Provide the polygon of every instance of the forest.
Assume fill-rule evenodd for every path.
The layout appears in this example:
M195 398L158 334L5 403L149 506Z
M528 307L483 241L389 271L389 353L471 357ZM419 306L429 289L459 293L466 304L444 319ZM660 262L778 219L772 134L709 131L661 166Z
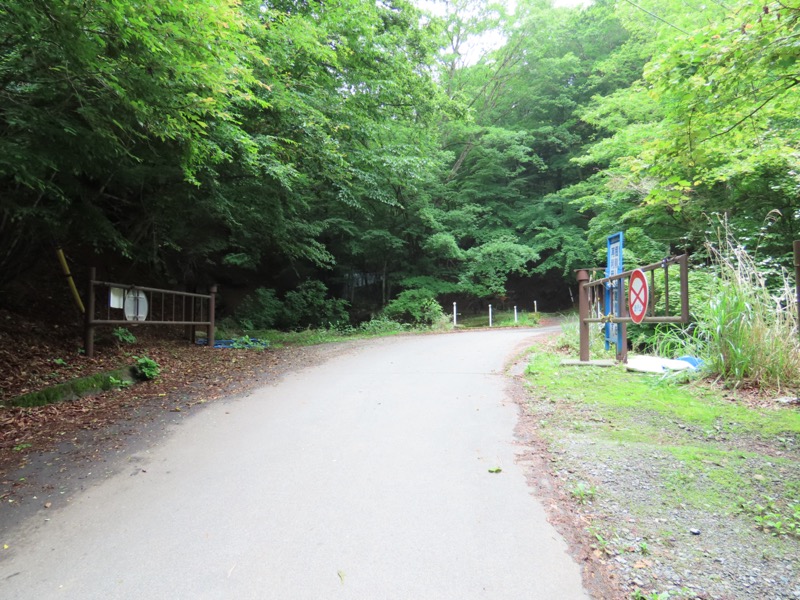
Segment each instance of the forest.
M0 306L13 306L27 285L65 287L53 250L62 247L79 281L93 265L110 280L197 291L220 285L220 311L261 327L306 327L321 319L366 320L394 302L396 314L424 302L511 303L527 308L535 297L544 311L571 306L577 268L604 265L607 235L626 232L625 265L645 264L688 251L703 265L705 241L722 221L765 273L792 267L792 241L800 236L799 96L800 4L743 0L597 0L577 8L556 7L551 0L415 2L403 0L1 0L0 19ZM322 307L302 317L280 308L304 300Z

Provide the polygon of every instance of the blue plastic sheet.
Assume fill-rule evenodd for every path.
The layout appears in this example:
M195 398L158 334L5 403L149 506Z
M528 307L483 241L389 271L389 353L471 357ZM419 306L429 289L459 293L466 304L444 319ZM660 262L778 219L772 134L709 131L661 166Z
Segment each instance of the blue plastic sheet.
M251 337L249 340L249 344L241 339L231 339L215 340L214 348L267 348L269 345L268 341ZM199 338L195 341L197 345L206 346L208 345L208 338Z

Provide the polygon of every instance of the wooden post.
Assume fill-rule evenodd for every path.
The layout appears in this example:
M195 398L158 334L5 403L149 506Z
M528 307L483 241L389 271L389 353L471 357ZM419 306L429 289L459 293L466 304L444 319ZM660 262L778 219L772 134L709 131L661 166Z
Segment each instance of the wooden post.
M190 299L190 314L189 321L195 322L198 320L198 316L195 311L195 299L193 295ZM193 345L196 343L197 331L197 325L192 323L189 327L189 339L191 344ZM192 287L193 292L197 292L196 286ZM208 334L207 337L208 340Z
M796 297L798 316L798 320L797 327L799 336L800 334L800 241L794 241L793 246L795 273L796 293Z
M579 355L580 361L585 362L589 361L590 356L589 345L589 324L585 322L589 315L589 305L585 285L589 280L589 275L587 270L579 270L577 273L579 304L579 318L580 348Z
M215 296L217 292L217 285L212 285L210 289L209 308L209 329L207 338L208 340L208 347L213 349L215 344Z
M86 310L84 316L85 325L84 338L84 349L86 357L91 358L94 356L94 327L93 322L95 310L95 305L94 282L96 278L96 267L91 267L89 276L87 300Z
M681 323L689 323L689 301L688 278L688 255L685 254L681 257L680 262L681 300Z

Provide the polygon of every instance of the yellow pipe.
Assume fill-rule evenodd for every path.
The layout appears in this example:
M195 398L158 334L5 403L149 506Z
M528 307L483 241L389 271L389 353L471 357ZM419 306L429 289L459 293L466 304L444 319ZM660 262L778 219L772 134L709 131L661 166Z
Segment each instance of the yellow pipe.
M65 275L66 275L68 283L74 299L81 313L85 313L85 308L72 276L62 248L58 247L56 250L57 256Z

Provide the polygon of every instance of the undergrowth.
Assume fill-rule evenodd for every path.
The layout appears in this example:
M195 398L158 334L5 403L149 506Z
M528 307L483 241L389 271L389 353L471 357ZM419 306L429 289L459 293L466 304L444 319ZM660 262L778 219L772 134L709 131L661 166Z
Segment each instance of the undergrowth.
M700 287L692 296L692 323L685 327L659 326L652 339L659 354L670 356L689 354L702 357L707 373L724 381L735 388L745 384L771 388L795 388L800 385L800 344L795 292L786 272L771 273L771 283L745 247L737 242L723 224L716 242L706 244L711 261L708 285Z
M571 315L562 319L561 326L562 331L556 342L556 346L559 350L567 352L571 354L578 355L580 348L580 332L579 319L577 315ZM589 326L590 356L596 358L614 358L615 354L615 350L613 346L607 351L605 347L605 339L603 326L595 324Z

